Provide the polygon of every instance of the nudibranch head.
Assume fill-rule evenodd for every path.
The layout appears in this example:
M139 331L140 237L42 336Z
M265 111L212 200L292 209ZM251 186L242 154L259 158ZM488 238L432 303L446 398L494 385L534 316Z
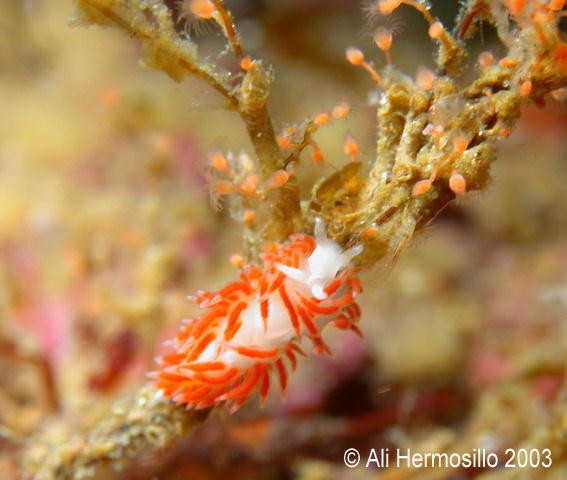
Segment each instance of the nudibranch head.
M354 299L362 291L354 270L348 267L352 258L361 252L362 247L354 247L343 251L337 243L327 238L322 220L316 219L315 238L307 235L294 235L288 243L280 245L276 251L262 255L264 271L252 265L241 266L241 281L234 282L216 292L199 292L194 299L207 311L199 317L184 324L178 335L172 342L173 352L158 359L161 369L155 374L156 384L165 397L194 408L204 408L220 402L233 402L233 411L239 408L254 389L259 389L261 402L265 400L270 384L272 371L277 374L282 390L286 391L288 372L285 361L295 370L297 354L305 355L302 348L304 338L308 338L314 346L315 355L330 351L319 333L327 324L361 334L356 324L360 318L360 309Z
M311 254L307 257L307 261L298 268L294 268L284 265L277 265L277 268L289 277L310 287L312 295L319 300L325 300L328 295L324 292L325 287L335 280L338 272L349 266L352 259L362 252L363 247L359 245L343 251L341 247L335 242L327 237L323 220L317 216L315 226L315 247Z

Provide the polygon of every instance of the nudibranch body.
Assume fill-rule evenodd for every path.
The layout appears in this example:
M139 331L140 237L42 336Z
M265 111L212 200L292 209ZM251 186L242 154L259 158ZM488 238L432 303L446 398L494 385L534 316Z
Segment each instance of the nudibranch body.
M358 246L345 250L326 237L322 220L316 219L315 238L305 235L294 235L290 242L279 246L275 252L262 254L264 270L251 265L243 265L240 274L241 280L230 284L216 292L198 292L194 299L206 312L197 318L184 323L173 342L174 352L157 359L161 369L155 374L156 384L164 396L190 408L204 408L223 401L233 403L232 411L237 410L255 389L259 389L261 403L265 401L270 385L270 373L277 372L282 391L286 390L288 373L286 363L294 370L297 363L296 354L305 355L301 347L306 337L314 344L314 354L331 353L319 334L327 324L361 334L356 324L360 318L360 310L354 299L361 291L359 280L355 277L356 270L349 267L350 261L363 250Z

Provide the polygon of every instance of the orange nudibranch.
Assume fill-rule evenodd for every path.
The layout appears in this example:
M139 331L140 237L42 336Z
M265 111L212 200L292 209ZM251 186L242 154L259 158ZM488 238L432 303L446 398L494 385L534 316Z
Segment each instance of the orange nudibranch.
M241 280L230 284L216 292L198 292L194 299L205 312L195 319L185 322L176 338L171 343L174 351L157 359L160 369L152 375L161 394L179 404L186 404L188 408L204 408L223 402L232 403L232 411L239 409L252 392L259 390L261 404L265 401L271 382L272 371L278 377L283 394L286 390L289 368L295 369L297 363L296 354L306 355L303 350L307 338L314 345L314 354L331 353L321 336L321 331L327 324L361 334L356 324L360 318L360 309L354 299L362 290L354 269L349 267L351 260L363 250L361 245L345 250L326 236L322 219L316 219L315 238L307 235L293 235L288 243L278 246L276 251L262 254L263 270L251 265L242 265L240 273Z

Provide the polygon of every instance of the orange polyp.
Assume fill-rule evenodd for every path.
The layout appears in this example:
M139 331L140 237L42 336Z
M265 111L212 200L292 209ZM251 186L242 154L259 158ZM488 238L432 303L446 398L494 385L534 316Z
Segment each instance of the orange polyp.
M235 253L230 256L230 263L234 266L238 268L240 268L244 265L244 261L242 255L238 254Z
M227 181L219 181L217 185L217 189L220 194L229 194L235 191L237 189L236 188L231 182Z
M258 185L260 180L258 176L259 175L253 174L248 177L247 178L241 186L241 188L244 193L251 194L256 192L256 188Z
M453 148L454 152L460 155L461 154L465 152L468 146L468 141L466 137L462 135L458 135L453 141Z
M326 125L329 121L329 117L328 113L324 112L320 112L322 113L317 114L313 122L314 124L319 126Z
M346 57L349 62L354 65L359 66L363 68L372 75L373 79L379 84L381 88L385 90L385 86L382 82L382 79L378 72L372 67L372 65L365 61L364 56L361 50L355 47L348 47L346 50Z
M376 44L380 49L386 53L387 60L389 64L391 63L390 50L392 45L393 39L392 31L384 27L379 27L375 32L373 37Z
M565 4L565 0L550 0L548 4L548 8L553 11L558 11L562 10Z
M436 21L430 25L428 32L429 36L433 39L437 39L441 38L444 34L445 31L443 26L441 22L440 21Z
M212 19L216 10L214 4L209 0L190 0L188 7L192 14L200 18L205 19Z
M313 147L312 155L311 156L313 163L318 164L322 163L324 159L322 154L318 147Z
M529 96L532 90L532 83L531 79L527 79L521 83L520 88L520 96L525 97Z
M252 66L252 59L248 56L243 57L240 62L240 67L245 71L249 71Z
M423 133L426 135L430 135L435 139L435 143L438 148L439 146L441 137L444 133L444 129L443 125L442 125L430 123L424 128Z
M360 236L361 239L365 239L376 234L377 233L377 229L375 226L371 226L362 232Z
M253 210L247 209L249 210L246 210L244 215L244 219L247 223L250 228L252 227L256 216L255 212Z
M350 109L350 105L346 102L339 102L333 109L331 115L334 119L338 119L343 118L349 113Z
M346 50L346 57L349 62L349 63L359 66L363 64L365 60L363 52L359 49L355 47L348 47Z
M416 81L418 86L421 90L427 91L432 89L435 84L435 75L431 70L421 65L418 69L417 77Z
M517 65L517 61L513 59L508 57L504 57L499 61L499 65L504 68L512 68L516 66Z
M379 10L382 15L389 15L395 10L402 4L402 0L379 0L378 3Z
M499 133L502 138L507 138L510 136L510 132L508 128L504 127L501 127Z
M220 152L214 152L210 154L210 161L212 166L216 169L220 171L227 171L228 167L226 159L224 155Z
M284 170L278 170L272 174L268 179L266 183L267 183L268 188L273 189L280 188L288 182L290 174Z
M526 0L508 0L508 5L510 12L514 15L520 15L522 12L525 6L526 2Z
M281 148L290 148L293 146L290 140L287 136L281 135L277 135L276 137L276 141Z
M344 153L350 156L352 161L355 162L356 158L359 148L357 141L351 133L347 133L344 143L343 147Z
M432 182L430 179L427 179L416 182L414 186L413 185L412 194L414 196L419 196L424 194L431 188Z
M488 67L492 65L494 61L494 56L489 52L487 51L479 53L478 62L480 66L485 68Z
M465 195L466 191L466 180L463 175L458 172L459 171L454 170L451 175L449 182L449 187L457 196L461 195Z

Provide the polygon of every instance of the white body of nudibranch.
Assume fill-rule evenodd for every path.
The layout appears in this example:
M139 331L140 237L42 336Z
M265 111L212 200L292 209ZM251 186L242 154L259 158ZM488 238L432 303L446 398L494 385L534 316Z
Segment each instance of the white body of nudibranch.
M192 407L203 408L221 401L234 401L234 409L239 408L253 389L259 386L261 401L265 399L270 383L270 371L277 370L283 391L287 384L287 372L284 360L291 363L292 370L296 367L296 354L305 355L300 346L304 337L308 337L314 345L314 353L319 354L329 350L320 336L320 331L329 323L339 328L360 332L356 324L360 317L360 310L354 299L361 290L360 284L349 265L352 259L362 251L361 245L343 251L336 242L327 238L322 220L316 219L315 238L305 235L294 235L288 244L280 245L276 252L261 255L266 272L250 265L242 266L241 281L235 282L216 292L199 292L195 299L207 312L184 325L173 343L175 351L157 360L162 368L156 375L158 388L162 389L165 396Z

